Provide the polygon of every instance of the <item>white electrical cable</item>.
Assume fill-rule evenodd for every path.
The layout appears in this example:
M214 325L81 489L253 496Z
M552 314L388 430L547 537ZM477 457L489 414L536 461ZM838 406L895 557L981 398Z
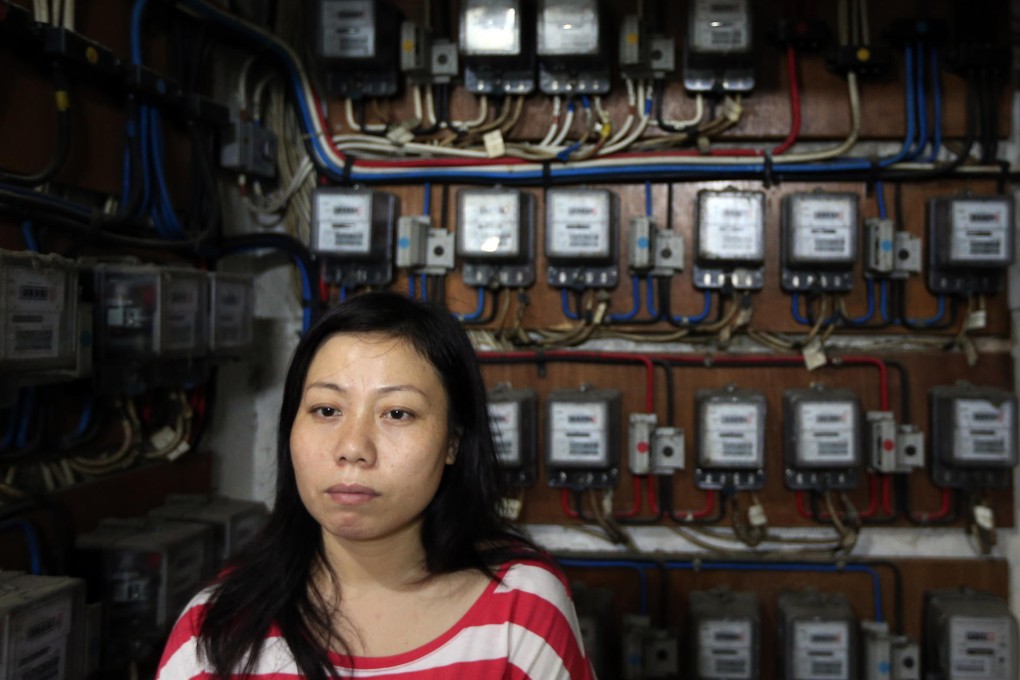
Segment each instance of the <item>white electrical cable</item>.
M562 101L560 95L555 95L553 98L553 103L552 122L546 135L538 145L539 147L543 147L549 145L558 130L558 119L561 113L561 107Z
M695 114L689 119L684 120L668 119L661 121L667 125L681 129L697 125L701 122L704 116L704 96L699 92L695 97Z
M450 128L458 129L465 132L484 124L488 116L488 96L483 94L480 98L478 113L474 119L463 121L450 121Z

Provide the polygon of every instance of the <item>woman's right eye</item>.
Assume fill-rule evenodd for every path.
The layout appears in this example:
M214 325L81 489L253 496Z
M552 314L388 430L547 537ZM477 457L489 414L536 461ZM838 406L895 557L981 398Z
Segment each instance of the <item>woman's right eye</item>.
M332 417L338 414L338 410L332 407L326 406L321 406L313 409L313 412L324 417Z

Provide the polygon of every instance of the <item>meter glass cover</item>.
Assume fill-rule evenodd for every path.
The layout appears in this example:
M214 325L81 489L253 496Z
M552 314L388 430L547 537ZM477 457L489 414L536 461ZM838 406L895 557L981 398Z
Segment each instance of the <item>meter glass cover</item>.
M198 321L200 312L201 294L200 280L191 278L180 278L172 281L167 285L166 300L162 316L164 328L164 349L172 349L176 350L197 348L199 337Z
M6 308L3 337L4 348L0 356L22 359L52 359L60 356L61 334L61 319L65 311L65 300L66 278L70 273L62 270L31 267L10 266L3 271L4 287L7 297L2 308Z
M953 458L956 462L1008 463L1013 460L1014 403L1010 401L997 405L988 400L978 399L958 399L954 401Z
M799 415L798 422L800 429L797 454L797 459L800 463L818 466L852 466L857 464L856 451L857 425L854 404L847 402L804 402L797 405Z
M705 404L703 415L704 440L701 444L702 454L701 465L708 467L761 467L763 460L759 434L764 425L760 418L760 407L752 403L719 402Z
M794 199L792 219L793 223L793 255L799 261L833 261L840 262L852 260L854 256L854 214L853 201L848 197L829 197L801 196Z
M998 262L1007 261L1010 255L1007 250L1009 244L1008 231L1011 227L1009 204L1004 201L987 201L957 200L952 202L951 215L950 260L955 263L981 263L989 261Z
M1011 649L1010 620L1002 616L990 617L955 616L950 619L949 628L949 669L942 669L947 672L947 677L963 680L989 680L1014 677L1015 669L1011 668L1015 651Z
M586 465L597 467L607 467L609 462L608 419L609 408L606 402L559 402L550 404L550 425L552 429L552 439L549 460L550 464L579 467Z
M316 195L317 207L317 227L316 252L350 255L368 255L371 249L371 222L372 194L368 191L354 193L321 193Z
M339 58L372 58L375 54L375 25L374 6L372 0L321 0L321 23L323 51L326 57Z
M538 26L538 55L593 55L599 52L599 24L596 0L545 0L541 5Z
M848 624L843 621L794 621L793 648L793 663L789 665L794 669L791 677L807 680L850 680L850 644Z
M748 620L730 620L721 619L702 621L698 629L698 676L705 678L725 678L735 680L750 680L754 677L753 673L755 661L753 657L752 623Z
M547 214L547 255L553 257L588 258L605 258L611 254L611 234L610 195L605 191L579 192L548 192L547 197L549 204Z
M762 203L759 196L732 194L710 194L702 197L698 228L699 256L705 259L760 262L764 259Z
M520 35L521 31L519 2L512 0L473 0L467 3L463 13L462 36L462 49L465 55L517 56L521 51Z
M510 401L501 402L489 401L488 410L495 440L497 457L502 466L519 466L521 462L521 443L519 439L520 425L520 402Z
M462 212L462 218L460 242L461 254L472 257L491 257L503 259L519 256L521 252L520 196L515 192L462 192L460 196Z
M750 22L748 0L695 0L691 29L691 50L703 53L723 53L749 50L750 46Z

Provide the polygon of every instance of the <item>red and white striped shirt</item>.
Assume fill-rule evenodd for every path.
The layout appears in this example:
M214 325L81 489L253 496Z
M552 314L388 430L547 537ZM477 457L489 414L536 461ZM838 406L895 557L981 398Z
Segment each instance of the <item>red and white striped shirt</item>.
M353 657L330 654L340 677L353 678L424 680L491 680L499 677L508 680L594 680L594 674L584 651L576 614L564 577L554 566L532 561L517 561L504 566L497 572L502 582L492 582L462 618L449 630L431 642L405 653L382 657ZM214 677L198 648L198 632L210 591L206 589L191 601L172 631L160 662L157 680L206 680ZM292 680L301 677L288 647L275 627L269 631L253 676L256 680Z

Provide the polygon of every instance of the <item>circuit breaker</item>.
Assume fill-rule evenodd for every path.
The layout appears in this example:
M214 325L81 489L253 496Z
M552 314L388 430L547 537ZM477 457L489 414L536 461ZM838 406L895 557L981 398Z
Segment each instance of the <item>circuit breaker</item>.
M393 280L393 267L394 235L399 209L398 199L393 194L367 189L336 187L318 187L313 192L312 203L311 251L321 260L322 277L325 282L343 287L386 285Z
M547 95L568 94L607 94L610 90L610 73L608 57L608 28L601 11L600 0L538 0L536 50L539 62L539 89Z
M80 680L86 677L85 583L81 579L0 571L0 677L11 680L49 679L60 680Z
M251 275L216 272L209 272L209 331L210 351L217 357L241 357L250 353L254 345L254 280Z
M778 594L780 675L783 680L858 680L858 669L857 623L849 602L843 594L808 591L786 592Z
M496 453L500 468L510 486L525 487L533 484L537 475L537 396L533 389L513 388L505 384L500 384L488 392L488 411L496 446Z
M546 255L548 262L548 284L560 288L614 288L618 282L618 199L614 193L605 189L549 189L546 194Z
M858 250L858 195L850 193L825 193L816 191L786 195L782 205L782 288L787 291L832 292L846 292L852 289Z
M620 69L622 74L633 79L645 79L662 80L675 71L675 38L655 32L656 27L644 24L642 17L636 14L625 15L620 24L618 52Z
M945 487L968 488L1008 485L1017 462L1017 399L1014 393L994 388L986 388L962 383L958 385L932 388L929 393L932 429L932 478L936 485Z
M696 470L696 485L702 489L721 489L758 490L765 485L765 433L766 399L762 391L728 386L718 390L698 390L695 394L697 421L698 466Z
M754 67L751 0L729 0L725 3L714 0L693 0L689 3L688 34L684 46L684 67L683 80L685 88L692 92L715 92L738 93L751 91L755 85Z
M614 389L597 389L587 385L577 389L564 389L551 391L547 399L546 467L549 485L553 487L566 487L576 489L613 487L617 481L621 440L620 433L621 392Z
M761 677L761 610L758 595L752 592L735 592L724 588L710 591L694 591L689 594L689 636L691 649L689 656L689 676L697 680L756 680Z
M529 94L535 89L534 63L533 18L530 4L517 0L466 0L461 5L460 30L460 51L464 65L464 82L466 90L478 94Z
M265 505L259 502L240 500L206 494L170 494L164 504L150 511L150 516L164 519L208 525L213 531L215 561L218 566L232 557L242 548L253 540L266 523L268 515Z
M672 229L659 229L653 219L647 216L631 217L628 238L628 262L631 273L656 277L670 277L684 268L684 241L683 234Z
M967 589L949 589L926 593L924 607L924 634L926 679L939 680L1017 680L1020 666L1018 651L1020 643L1016 618L1012 615L1006 602L1000 597Z
M728 287L737 290L762 289L764 280L765 243L764 239L765 193L727 189L722 191L703 190L698 193L696 206L696 238L697 242L693 282L698 289L719 289Z
M862 437L863 425L859 398L852 390L840 388L829 388L818 385L810 388L791 389L784 392L784 450L786 486L791 489L836 490L852 489L857 486L862 458Z
M931 292L939 294L991 294L1000 290L1006 269L1013 263L1015 230L1014 203L1011 197L1005 196L932 197L927 204L928 232L928 287Z
M508 188L465 188L458 192L457 252L463 264L462 275L466 285L478 287L529 287L535 280L534 254L534 198L530 193Z
M862 620L860 625L861 667L862 680L921 680L921 659L919 645L905 636L892 634L887 621L872 621Z
M330 92L342 97L358 98L369 97L391 97L397 94L399 88L398 71L400 60L398 51L400 32L401 15L394 7L380 0L318 0L316 51L328 68L328 85Z

